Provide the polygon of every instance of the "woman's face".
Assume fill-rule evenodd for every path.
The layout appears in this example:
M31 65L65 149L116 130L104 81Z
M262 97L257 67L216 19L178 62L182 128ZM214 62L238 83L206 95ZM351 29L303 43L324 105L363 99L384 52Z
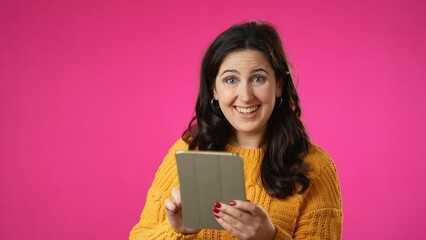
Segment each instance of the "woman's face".
M275 98L281 96L282 92L282 82L277 83L273 69L261 51L247 49L233 52L226 56L222 62L215 80L214 98L219 101L219 106L224 115L233 127L238 142L238 137L255 137L262 140L270 117L275 106Z

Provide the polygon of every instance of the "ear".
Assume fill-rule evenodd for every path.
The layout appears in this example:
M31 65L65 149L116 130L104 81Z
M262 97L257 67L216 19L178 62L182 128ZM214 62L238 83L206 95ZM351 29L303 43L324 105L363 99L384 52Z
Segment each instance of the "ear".
M276 97L280 97L282 96L283 88L283 80L279 79L277 82L276 87Z
M218 99L216 89L214 86L213 91L213 97L216 101Z

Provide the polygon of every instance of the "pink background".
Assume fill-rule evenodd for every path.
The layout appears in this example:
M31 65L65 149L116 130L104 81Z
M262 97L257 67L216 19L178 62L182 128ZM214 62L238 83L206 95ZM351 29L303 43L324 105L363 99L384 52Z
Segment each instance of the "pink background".
M425 76L426 35L425 2L401 0L365 1L232 1L226 0L210 1L192 0L170 1L158 0L136 1L53 1L0 0L0 239L126 239L131 228L138 220L145 201L146 192L163 157L185 128L193 113L201 58L206 48L216 35L231 25L245 20L262 19L275 24L281 33L297 75L297 82L304 112L303 117L313 140L322 146L332 155L338 168L341 184L344 209L344 239L425 239L426 235L423 219L426 213L425 130L426 115Z

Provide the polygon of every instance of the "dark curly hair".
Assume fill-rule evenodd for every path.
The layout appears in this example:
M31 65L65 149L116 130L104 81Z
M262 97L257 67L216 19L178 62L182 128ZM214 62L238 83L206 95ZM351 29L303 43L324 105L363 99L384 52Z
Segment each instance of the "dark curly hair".
M217 37L207 50L202 63L199 90L196 106L196 114L192 119L182 137L189 145L189 149L210 150L223 151L233 133L232 127L219 108L212 108L210 102L213 98L213 92L216 77L223 59L229 54L238 50L250 49L262 52L267 58L274 71L277 81L283 82L282 104L276 105L269 120L264 140L266 144L265 154L261 166L261 177L263 185L269 194L275 197L283 199L295 193L302 193L309 187L310 181L308 177L308 166L303 160L309 150L310 145L308 136L304 126L300 119L301 113L298 95L291 76L288 62L283 50L282 42L275 28L265 22L249 22L232 26Z

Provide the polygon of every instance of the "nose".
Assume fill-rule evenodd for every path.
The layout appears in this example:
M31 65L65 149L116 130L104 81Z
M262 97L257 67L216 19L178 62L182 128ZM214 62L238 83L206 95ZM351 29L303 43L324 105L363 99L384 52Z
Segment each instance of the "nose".
M253 87L248 83L244 83L239 86L238 98L242 101L244 102L248 102L252 100L254 97L253 91Z

